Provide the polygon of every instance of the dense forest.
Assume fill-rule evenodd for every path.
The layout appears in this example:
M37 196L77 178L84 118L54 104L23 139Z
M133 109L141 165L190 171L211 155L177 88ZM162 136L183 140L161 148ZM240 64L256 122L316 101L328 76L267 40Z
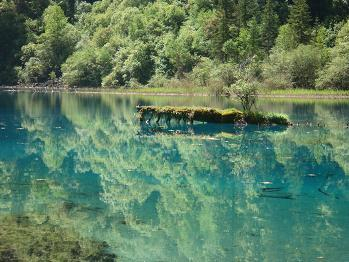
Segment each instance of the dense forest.
M292 1L280 0L103 0L97 1L61 0L0 0L0 85L43 83L52 81L69 86L90 87L170 87L175 85L212 87L215 92L221 92L225 86L230 86L240 79L244 79L261 86L272 88L323 88L349 89L349 2L345 0L296 0Z

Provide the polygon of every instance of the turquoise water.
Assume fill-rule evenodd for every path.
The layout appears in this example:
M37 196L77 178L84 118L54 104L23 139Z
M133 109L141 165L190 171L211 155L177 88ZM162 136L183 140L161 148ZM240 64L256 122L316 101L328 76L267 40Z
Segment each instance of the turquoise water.
M228 125L203 125L198 123L191 127L174 124L170 126L140 125L135 113L136 105L197 105L221 107L235 106L234 102L222 98L202 97L166 97L71 94L9 93L1 92L0 97L0 261L246 261L349 261L349 129L345 127L349 119L349 100L311 101L264 100L257 106L262 110L289 114L293 122L300 125L288 129L251 126L239 128Z

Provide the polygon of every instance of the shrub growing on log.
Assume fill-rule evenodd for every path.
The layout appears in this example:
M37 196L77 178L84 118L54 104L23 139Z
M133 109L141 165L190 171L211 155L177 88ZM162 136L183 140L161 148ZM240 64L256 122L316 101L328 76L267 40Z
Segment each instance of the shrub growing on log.
M243 79L240 79L230 87L228 91L230 95L235 95L241 104L244 112L250 112L253 107L255 107L257 101L258 95L257 89L258 91L257 85L252 82L249 82Z
M244 115L244 119L247 123L252 124L263 124L270 125L268 124L286 125L290 125L290 123L287 116L283 114L270 113L252 112L246 112Z

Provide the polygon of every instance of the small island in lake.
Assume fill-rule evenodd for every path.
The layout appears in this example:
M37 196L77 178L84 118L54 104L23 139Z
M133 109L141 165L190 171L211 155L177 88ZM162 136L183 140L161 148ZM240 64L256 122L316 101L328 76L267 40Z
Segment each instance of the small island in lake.
M287 126L291 124L286 115L271 113L253 112L249 111L243 112L233 108L227 109L220 109L200 107L173 107L167 106L163 107L153 106L137 106L137 110L140 115L140 120L149 122L154 119L158 123L162 120L169 122L173 119L178 122L183 121L192 123L196 121L212 123L233 124L247 124L270 125L282 125Z

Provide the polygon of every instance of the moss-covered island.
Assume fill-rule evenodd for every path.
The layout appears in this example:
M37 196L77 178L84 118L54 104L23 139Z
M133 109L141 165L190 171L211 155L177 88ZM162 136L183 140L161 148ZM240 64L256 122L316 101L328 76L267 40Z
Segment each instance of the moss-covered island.
M282 125L286 126L291 125L291 123L286 115L281 114L257 112L243 112L233 108L221 110L221 109L198 107L173 107L167 106L163 107L153 106L136 106L140 117L140 121L150 121L154 119L157 124L162 120L169 122L173 119L178 122L183 121L192 123L196 121L211 123L234 124L246 124L269 125Z

